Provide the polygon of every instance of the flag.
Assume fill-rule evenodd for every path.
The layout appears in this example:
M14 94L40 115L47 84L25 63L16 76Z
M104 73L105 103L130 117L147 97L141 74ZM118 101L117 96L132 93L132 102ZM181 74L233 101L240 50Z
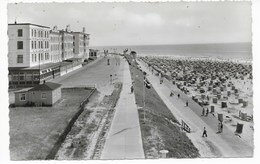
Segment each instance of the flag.
M144 79L144 86L149 89L151 88L151 85L149 81L145 78Z

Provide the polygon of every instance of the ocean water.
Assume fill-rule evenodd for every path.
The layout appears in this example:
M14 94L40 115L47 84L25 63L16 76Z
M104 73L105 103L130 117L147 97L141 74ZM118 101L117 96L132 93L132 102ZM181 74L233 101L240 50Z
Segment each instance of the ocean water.
M109 50L109 52L116 52L123 53L123 50L127 49L130 51L136 51L138 56L166 56L189 57L203 57L210 58L231 59L244 60L251 61L252 59L252 44L250 43L227 43L223 44L193 44L171 45L151 45L129 46L114 46L94 47L90 47L102 51L105 49Z

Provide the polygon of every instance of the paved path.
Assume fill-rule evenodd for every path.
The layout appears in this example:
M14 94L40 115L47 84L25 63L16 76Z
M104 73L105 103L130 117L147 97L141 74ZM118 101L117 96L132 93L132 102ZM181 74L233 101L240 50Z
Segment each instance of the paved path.
M129 66L124 60L124 68L123 85L120 97L118 102L113 120L107 137L101 157L101 159L145 159L143 148L139 121L137 107L135 103L135 99L134 94L130 92L131 82L131 78Z
M243 141L227 128L226 129L224 125L224 130L222 134L217 134L217 127L218 121L216 117L210 114L208 117L201 116L202 108L190 98L186 95L181 92L176 86L171 84L165 79L163 84L159 84L159 78L154 75L150 74L149 73L148 77L154 88L165 103L172 112L175 117L180 121L183 120L190 126L192 130L192 134L187 134L190 138L194 144L200 151L202 157L210 157L211 155L208 151L212 151L214 155L212 156L233 157L245 157L252 156L253 148ZM208 134L207 138L201 138L203 127L206 127ZM149 72L148 68L147 68L140 62L143 71ZM171 90L173 90L175 94L172 98L169 95ZM185 107L186 100L190 101L189 102L189 107ZM179 100L176 95L179 93L181 95Z

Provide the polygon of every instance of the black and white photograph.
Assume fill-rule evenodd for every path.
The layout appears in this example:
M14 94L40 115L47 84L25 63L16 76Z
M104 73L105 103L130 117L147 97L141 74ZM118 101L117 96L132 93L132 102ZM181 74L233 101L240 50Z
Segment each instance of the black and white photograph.
M61 161L122 160L147 161L183 159L251 159L255 158L255 140L256 102L255 78L257 78L256 59L253 48L257 47L253 30L252 1L239 1L120 1L99 2L95 1L56 1L6 1L6 21L1 22L6 30L0 31L7 36L3 43L8 51L1 56L7 59L0 69L5 70L3 90L6 94L6 106L1 107L7 114L7 128L8 152L10 161L31 161L48 160Z

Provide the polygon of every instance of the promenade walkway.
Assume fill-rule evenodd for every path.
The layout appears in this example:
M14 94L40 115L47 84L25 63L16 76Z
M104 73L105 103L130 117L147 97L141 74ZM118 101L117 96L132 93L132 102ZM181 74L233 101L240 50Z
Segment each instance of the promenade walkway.
M128 63L124 61L124 68L123 85L119 100L115 110L115 114L112 123L102 152L101 159L145 159L143 148L139 121L137 107L135 101L134 93L131 93L130 88L132 84L130 72Z
M149 74L147 77L152 84L154 88L170 110L173 114L179 121L184 120L190 127L192 132L186 135L191 139L193 143L199 150L201 157L249 157L253 155L253 148L244 142L224 125L224 129L223 133L217 134L217 127L218 121L216 117L210 114L206 117L201 115L202 111L202 108L190 98L179 90L176 86L171 84L170 82L165 79L162 85L161 83L160 85L159 78L152 74L145 65L143 62L139 62L143 70ZM203 131L203 127L206 127L208 135L208 137L203 138L202 135ZM175 94L173 97L169 97L171 89ZM189 103L189 107L186 107L186 99ZM180 94L180 98L178 100L177 94Z

